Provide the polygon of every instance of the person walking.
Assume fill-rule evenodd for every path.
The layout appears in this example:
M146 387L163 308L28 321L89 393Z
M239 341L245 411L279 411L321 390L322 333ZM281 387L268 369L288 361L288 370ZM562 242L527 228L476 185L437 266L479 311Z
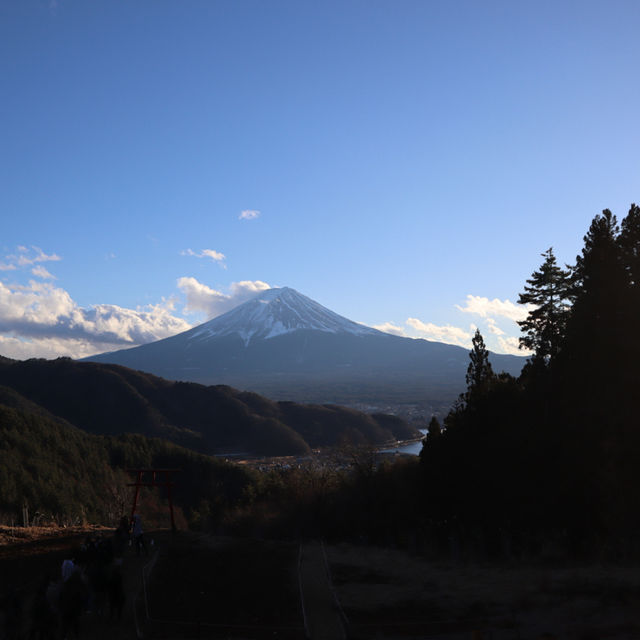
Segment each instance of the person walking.
M141 520L139 514L134 514L132 522L132 533L134 542L136 549L136 555L139 556L142 549L145 555L148 555L148 552L144 538Z
M115 563L116 565L121 566L123 562L123 559L126 546L129 539L129 522L128 518L125 514L121 519L119 524L113 535L112 545Z

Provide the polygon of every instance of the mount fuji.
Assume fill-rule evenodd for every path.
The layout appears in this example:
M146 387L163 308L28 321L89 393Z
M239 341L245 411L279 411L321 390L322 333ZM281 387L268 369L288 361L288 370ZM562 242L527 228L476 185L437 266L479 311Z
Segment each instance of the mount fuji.
M243 341L246 348L252 340L268 339L297 331L316 331L337 334L349 334L357 336L380 334L381 332L354 322L337 314L291 288L285 287L267 290L230 311L183 334L185 338L190 333L189 339L208 340L219 336L238 335Z
M410 416L412 412L425 415L444 413L463 389L468 361L468 349L425 340L394 336L349 320L289 287L266 290L228 312L178 335L134 348L96 355L84 360L118 364L152 373L170 379L191 381L207 384L225 384L260 393L275 399L344 404L363 409L384 410ZM491 354L493 369L518 375L525 361L522 357Z

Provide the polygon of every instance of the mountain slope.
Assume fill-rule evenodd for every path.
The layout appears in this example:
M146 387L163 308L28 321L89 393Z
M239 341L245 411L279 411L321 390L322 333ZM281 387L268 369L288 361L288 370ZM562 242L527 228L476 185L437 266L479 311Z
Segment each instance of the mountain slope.
M23 507L27 507L30 521L63 524L86 521L114 525L130 507L131 492L125 485L132 480L123 469L141 467L180 468L181 472L173 492L177 518L183 513L197 524L199 519L198 508L210 512L224 505L232 506L239 503L253 477L248 469L197 453L157 438L146 438L140 435L103 436L93 435L72 425L11 388L0 385L0 513L18 522L23 522ZM158 491L144 492L141 506L147 522L157 512L161 525L166 526L168 510L159 503L163 498Z
M246 346L253 340L271 338L302 330L316 331L335 334L364 335L374 335L380 332L342 317L307 297L288 287L267 290L228 312L182 334L187 340L202 343L216 337L235 335L239 336Z
M63 358L54 360L0 361L0 384L11 388L30 401L90 433L109 435L132 433L163 438L206 454L240 452L268 455L304 454L312 447L337 445L345 437L361 442L380 443L393 439L403 439L419 435L403 421L389 423L386 419L339 407L298 406L295 419L290 418L291 408L285 403L276 403L251 393L237 391L227 386L205 386L193 383L173 382L121 366L92 363L80 363ZM315 424L318 428L312 432L303 432L302 425Z
M424 414L444 413L462 390L468 361L468 349L445 344L390 335L348 320L289 288L268 290L223 315L176 336L134 348L90 357L89 361L114 363L154 373L169 379L194 381L206 384L227 384L264 393L271 398L357 405L422 405ZM491 361L495 370L518 375L524 363L524 357L492 354Z

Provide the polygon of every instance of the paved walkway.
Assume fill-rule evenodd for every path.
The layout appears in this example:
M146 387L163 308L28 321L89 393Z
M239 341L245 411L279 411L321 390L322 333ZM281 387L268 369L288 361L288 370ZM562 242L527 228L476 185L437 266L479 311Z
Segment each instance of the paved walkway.
M310 542L302 545L300 567L300 585L306 618L306 626L311 640L344 640L346 635L341 616L334 598L326 567L324 552L320 542Z

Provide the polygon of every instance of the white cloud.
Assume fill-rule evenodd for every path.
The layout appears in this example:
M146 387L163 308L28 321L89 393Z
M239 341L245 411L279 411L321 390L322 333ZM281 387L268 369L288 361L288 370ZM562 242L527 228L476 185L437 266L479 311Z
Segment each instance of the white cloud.
M210 249L205 249L202 251L202 255L210 258L215 261L224 261L226 258L224 254Z
M525 319L530 311L535 308L534 305L524 305L516 304L507 299L503 301L495 297L492 301L487 297L468 295L464 306L456 305L457 309L465 313L473 314L484 319L489 332L497 337L495 344L498 350L505 353L523 356L531 353L526 350L522 350L518 348L519 341L517 337L507 335L519 331L515 323ZM502 318L507 324L512 323L513 329L505 329L497 324L497 318Z
M259 210L244 210L240 213L239 218L241 220L251 220L255 219L259 217L261 213Z
M49 338L31 338L27 339L9 335L0 335L0 354L6 357L15 359L44 358L50 359L64 356L75 358L81 358L113 349L113 343L101 343L84 340Z
M55 276L50 273L46 268L41 265L37 265L39 266L34 267L31 271L34 276L39 277L45 279L56 279Z
M421 337L440 342L466 347L471 346L472 333L461 328L450 325L439 326L432 323L425 323L415 318L408 318L406 324L410 326L419 333Z
M383 332L402 337L408 337L404 328L400 326L395 325L391 322L387 322L377 325L373 325L373 328Z
M30 248L23 246L17 246L17 254L6 255L3 263L0 263L0 271L13 271L21 267L25 267L44 262L56 261L60 261L61 257L56 254L46 254L41 248L34 246Z
M527 349L519 349L519 339L515 337L498 337L498 342L500 346L504 353L515 355L523 356L527 356L532 354L533 352Z
M224 306L228 296L205 285L193 277L180 277L177 282L178 288L185 294L186 298L185 313L194 313L201 312L210 317L217 315L216 311L219 307Z
M178 287L186 296L185 312L190 313L203 312L208 319L218 316L249 299L261 291L271 288L269 284L261 281L242 281L232 283L230 287L231 293L226 294L211 288L192 277L180 277L177 283Z
M230 287L232 294L236 299L240 298L244 301L252 297L259 292L272 288L269 284L263 281L255 280L257 281L241 281L232 283Z
M181 252L182 255L192 256L200 258L209 258L219 264L225 269L227 268L224 262L226 258L225 254L212 249L204 249L200 252L196 252L191 249L187 249Z
M56 254L47 255L38 247L32 246L33 253L26 250L26 247L20 247L21 255L17 256L8 256L8 258L16 258L18 266L28 266L37 263L52 261L59 261L62 259Z
M497 316L504 317L516 322L525 319L532 305L521 305L513 303L507 299L503 301L497 298L490 300L485 297L469 295L467 297L466 306L455 305L457 309L463 312L478 315L484 318Z
M173 305L171 301L134 310L107 304L99 304L87 309L79 307L65 290L46 282L38 282L31 280L28 285L6 285L0 281L0 348L7 347L14 357L44 356L54 349L55 355L67 355L78 357L102 351L134 346L164 338L189 329L191 325L183 319L172 315Z
M372 327L384 332L403 337L422 338L466 348L470 348L472 338L477 328L476 324L471 323L468 330L463 328L451 325L440 325L424 322L416 318L408 318L404 326L399 326L391 322L386 322ZM519 341L517 337L508 336L506 332L496 325L496 321L492 318L486 318L486 325L490 334L494 335L493 344L489 347L492 351L522 356L529 356L531 352L524 349L519 349Z
M492 318L487 318L486 323L488 327L490 333L495 334L493 335L502 336L506 334L501 328L496 325L496 321Z

